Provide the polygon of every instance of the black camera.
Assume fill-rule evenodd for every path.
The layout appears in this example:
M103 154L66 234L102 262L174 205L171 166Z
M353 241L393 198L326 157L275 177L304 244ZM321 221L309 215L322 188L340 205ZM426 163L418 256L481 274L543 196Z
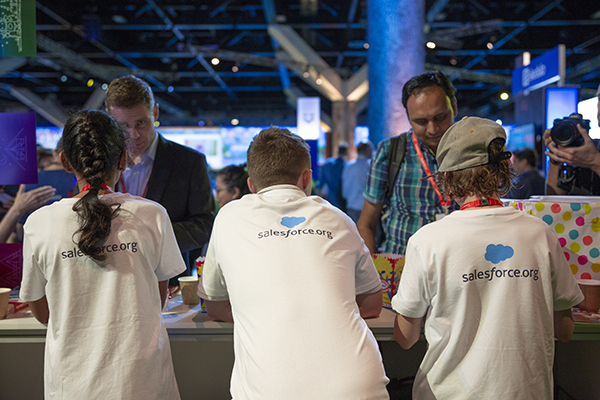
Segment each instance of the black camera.
M550 135L556 145L564 147L580 147L584 142L584 140L577 128L578 123L587 131L590 131L590 120L583 119L582 115L578 113L574 113L569 116L562 119L555 119Z

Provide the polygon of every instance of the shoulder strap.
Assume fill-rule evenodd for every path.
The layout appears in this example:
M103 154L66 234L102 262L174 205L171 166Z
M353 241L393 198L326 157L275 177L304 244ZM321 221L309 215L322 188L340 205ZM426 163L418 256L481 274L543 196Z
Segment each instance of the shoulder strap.
M404 158L406 151L407 135L404 133L390 139L390 150L388 154L388 178L385 202L388 205L392 196L396 180Z

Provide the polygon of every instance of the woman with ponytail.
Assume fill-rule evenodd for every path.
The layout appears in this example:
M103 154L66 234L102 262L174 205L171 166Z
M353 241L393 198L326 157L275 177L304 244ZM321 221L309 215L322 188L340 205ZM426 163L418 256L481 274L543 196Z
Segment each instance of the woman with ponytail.
M64 150L60 154L61 163L66 170L75 174L80 192L74 198L65 198L33 213L25 223L23 279L19 296L29 304L36 319L48 325L45 353L45 369L44 386L46 399L104 398L117 399L180 399L173 369L168 336L160 313L166 298L168 280L186 270L180 254L168 215L163 207L152 201L110 190L126 166L127 155L124 136L117 122L104 112L88 110L75 113L66 123L63 133Z

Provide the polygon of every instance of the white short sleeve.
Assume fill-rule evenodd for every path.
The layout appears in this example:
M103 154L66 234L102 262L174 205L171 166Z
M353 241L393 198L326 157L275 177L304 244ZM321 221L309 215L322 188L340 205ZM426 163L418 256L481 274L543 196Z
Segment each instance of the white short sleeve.
M162 238L159 259L155 272L159 282L167 280L178 275L187 270L179 249L174 233L171 221L165 209L161 207L161 219L162 226L161 232Z
M406 317L413 318L420 318L426 315L428 307L430 306L431 301L427 284L426 272L422 265L418 250L414 247L409 238L407 249L405 264L401 277L398 291L391 301L393 310Z
M25 232L23 246L23 276L21 284L20 295L21 300L28 302L39 300L45 295L45 288L47 281L39 265L38 264L32 249L30 243L27 233L27 226L25 226Z
M207 254L202 274L201 281L198 286L198 292L199 297L212 301L224 301L229 300L229 297L225 280L216 255L216 236L217 225L215 224L208 247Z
M368 248L364 244L361 240L360 242L363 247L359 252L359 255L356 264L355 279L356 291L356 295L374 293L381 290L381 281Z

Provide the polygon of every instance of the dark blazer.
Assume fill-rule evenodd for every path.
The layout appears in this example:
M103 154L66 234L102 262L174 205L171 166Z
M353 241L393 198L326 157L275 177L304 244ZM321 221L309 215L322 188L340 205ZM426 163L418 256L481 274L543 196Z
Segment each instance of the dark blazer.
M158 134L158 142L154 161L146 192L146 197L159 203L166 209L172 222L175 235L184 260L188 266L188 271L193 268L195 259L200 255L202 248L209 240L215 215L215 203L209 178L207 172L207 165L205 156L197 151L165 139L162 135Z

